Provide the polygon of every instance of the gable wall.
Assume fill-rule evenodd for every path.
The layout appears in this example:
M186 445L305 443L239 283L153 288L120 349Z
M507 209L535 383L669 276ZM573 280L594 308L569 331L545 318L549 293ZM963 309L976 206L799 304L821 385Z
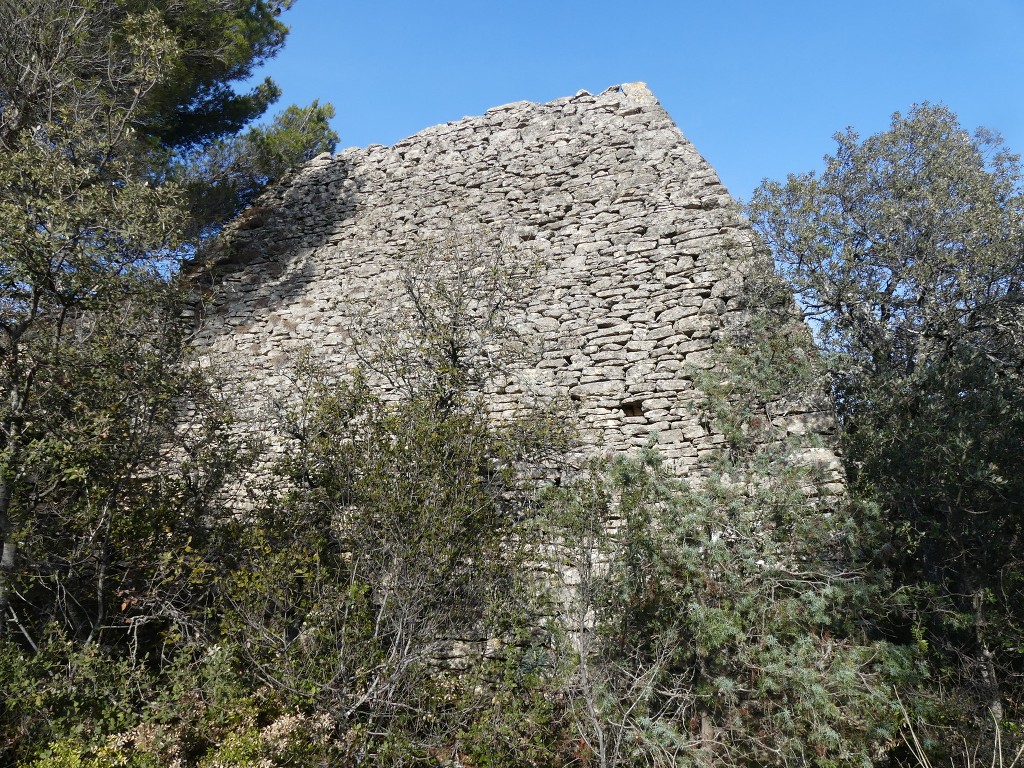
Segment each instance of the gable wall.
M207 356L241 375L252 417L287 386L287 369L298 350L307 345L342 371L355 362L347 338L361 307L393 292L407 254L456 229L501 239L545 267L518 320L536 342L537 364L488 394L497 413L513 411L527 394L568 396L577 408L584 452L630 450L646 444L653 433L662 453L684 474L723 441L700 424L691 373L706 364L714 335L729 323L741 321L741 272L755 250L753 235L715 174L643 84L629 84L593 96L584 92L546 104L519 102L421 132L390 147L376 145L319 157L270 192L226 231L206 270L205 322L195 343Z

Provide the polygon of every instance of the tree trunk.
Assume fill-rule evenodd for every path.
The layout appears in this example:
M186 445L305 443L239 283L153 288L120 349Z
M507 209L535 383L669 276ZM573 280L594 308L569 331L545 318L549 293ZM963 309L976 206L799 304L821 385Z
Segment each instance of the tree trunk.
M10 480L4 479L0 481L0 541L2 545L0 552L0 638L6 637L10 602L10 584L15 566L16 546L13 536L14 528L9 515L9 511L12 493Z
M1001 723L1004 716L997 670L995 666L994 655L989 647L984 635L984 622L982 611L984 600L984 590L980 589L973 590L974 625L978 652L980 656L981 674L984 690L985 702L991 716L997 723Z

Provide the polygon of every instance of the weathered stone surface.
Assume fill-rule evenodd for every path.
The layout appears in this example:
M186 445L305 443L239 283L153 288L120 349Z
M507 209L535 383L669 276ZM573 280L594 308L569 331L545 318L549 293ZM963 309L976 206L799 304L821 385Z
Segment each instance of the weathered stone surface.
M533 393L564 395L577 409L584 452L634 450L651 438L682 473L693 470L723 439L697 423L692 371L709 365L713 337L728 325L742 322L742 272L754 254L754 236L717 177L643 84L626 84L593 96L585 92L546 104L516 102L489 110L485 115L429 128L390 147L375 145L318 157L270 191L226 231L201 271L208 289L198 315L206 316L195 343L204 355L238 372L255 425L265 422L259 411L286 387L287 366L301 347L311 347L342 373L355 363L348 337L363 304L394 293L404 259L455 229L502 238L524 256L545 264L539 284L521 311L521 324L536 341L538 365L497 385L490 395L496 413L509 413ZM793 432L831 430L832 421L818 407L784 423ZM832 465L835 456L827 451L813 459Z

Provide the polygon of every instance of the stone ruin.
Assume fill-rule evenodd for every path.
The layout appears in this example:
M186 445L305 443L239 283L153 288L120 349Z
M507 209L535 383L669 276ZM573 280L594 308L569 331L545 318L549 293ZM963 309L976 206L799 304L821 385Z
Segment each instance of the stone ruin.
M487 393L489 407L500 417L535 395L567 397L577 414L582 454L631 451L653 442L680 475L699 471L725 439L701 420L693 372L709 365L713 342L723 329L744 322L743 274L757 254L755 235L709 164L700 156L644 84L615 86L596 96L585 92L543 104L516 102L488 110L486 114L432 127L390 146L373 145L320 156L276 185L227 229L198 269L205 287L201 304L202 323L195 343L202 355L236 374L255 430L268 422L260 410L290 385L289 370L300 350L308 347L341 374L355 363L350 335L365 306L392 296L405 259L454 228L503 240L544 266L518 311L516 323L535 343L536 361ZM818 399L817 404L787 407L772 414L795 430L829 431L834 423ZM835 467L835 454L819 448L816 459Z

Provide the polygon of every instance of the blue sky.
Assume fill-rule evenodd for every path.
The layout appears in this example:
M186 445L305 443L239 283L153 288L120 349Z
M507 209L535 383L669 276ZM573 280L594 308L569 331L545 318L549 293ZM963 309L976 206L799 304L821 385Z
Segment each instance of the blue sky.
M282 104L332 101L338 114L334 122L343 146L392 143L431 125L481 113L493 106L517 100L547 101L585 89L595 93L620 82L645 81L736 197L747 198L760 180L819 167L822 155L833 150L832 134L850 125L864 136L886 128L891 114L920 101L942 102L957 112L964 127L986 126L1000 131L1014 151L1024 152L1024 0L636 0L625 2L561 0L505 2L381 0L300 0L282 17L293 29L284 50L259 75L271 75L284 89Z

